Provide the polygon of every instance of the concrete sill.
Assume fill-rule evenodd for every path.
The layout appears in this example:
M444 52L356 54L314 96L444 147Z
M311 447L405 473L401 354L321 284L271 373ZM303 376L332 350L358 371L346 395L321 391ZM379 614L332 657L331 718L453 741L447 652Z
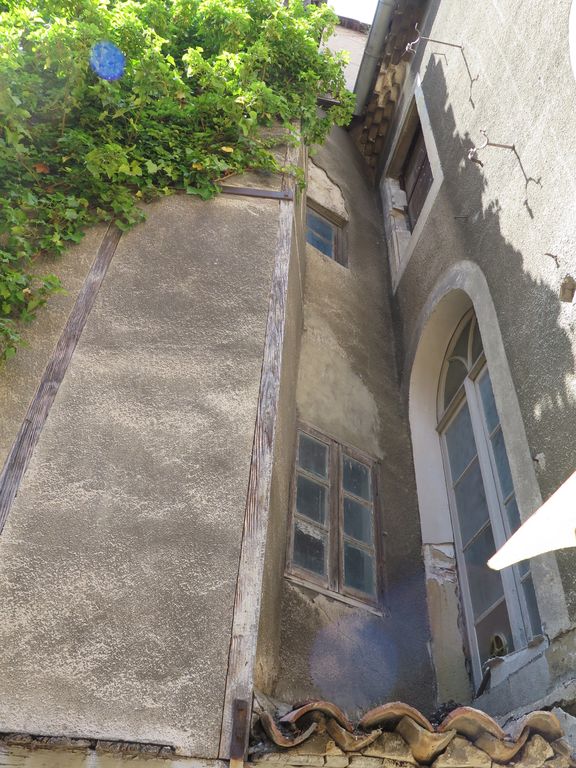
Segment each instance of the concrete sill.
M300 578L291 574L284 574L285 579L299 586L323 595L338 602L341 602L353 607L361 609L372 614L383 618L386 614L383 610L374 607L357 599L331 591L325 588Z

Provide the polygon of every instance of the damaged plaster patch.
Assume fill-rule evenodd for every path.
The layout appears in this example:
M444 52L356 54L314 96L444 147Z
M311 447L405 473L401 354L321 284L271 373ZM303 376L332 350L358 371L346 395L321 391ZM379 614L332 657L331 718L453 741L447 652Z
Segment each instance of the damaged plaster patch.
M431 636L431 647L433 663L436 670L439 701L447 701L451 699L465 703L470 701L471 693L464 654L458 582L454 543L424 544L423 553L426 577L426 587Z
M349 219L349 215L342 192L339 186L331 180L326 172L312 161L309 161L308 170L308 186L307 193L309 198L328 211L336 215L346 223Z
M424 545L423 551L425 567L427 579L443 582L456 583L457 579L456 568L455 553L453 544L447 543L448 544L428 545Z

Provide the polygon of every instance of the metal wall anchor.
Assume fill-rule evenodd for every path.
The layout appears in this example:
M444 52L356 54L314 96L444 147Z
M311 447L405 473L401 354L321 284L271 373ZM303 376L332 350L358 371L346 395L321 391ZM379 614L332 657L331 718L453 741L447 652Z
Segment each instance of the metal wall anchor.
M515 145L504 144L491 142L488 137L486 130L480 129L480 133L484 136L485 140L483 144L471 148L468 152L468 160L477 164L483 167L483 163L478 156L478 152L490 146L493 147L501 148L510 150L516 153Z
M409 42L406 46L406 51L409 52L415 53L417 45L419 44L421 40L432 42L438 44L440 44L459 49L463 51L463 45L460 45L422 36L417 23L415 25L415 29L418 35L417 39L412 42Z

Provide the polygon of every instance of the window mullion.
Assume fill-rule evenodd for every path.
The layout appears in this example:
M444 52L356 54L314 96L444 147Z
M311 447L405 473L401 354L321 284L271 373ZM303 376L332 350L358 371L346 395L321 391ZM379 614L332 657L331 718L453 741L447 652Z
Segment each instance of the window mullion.
M495 545L497 550L506 542L507 536L497 487L484 425L484 418L479 400L479 396L474 382L467 378L464 383L479 462ZM526 645L527 640L520 600L514 575L510 569L504 569L501 574L515 647L520 649Z
M341 586L340 567L340 551L341 547L340 538L340 488L341 482L340 478L341 450L337 443L332 442L330 446L330 456L329 515L330 524L329 529L329 551L328 574L330 588L335 591L339 591Z
M453 483L448 481L447 486L449 501L449 510L452 521L459 580L462 586L461 594L464 613L468 631L467 635L470 646L470 655L474 680L478 686L482 678L482 671L480 661L480 653L475 628L475 621L473 609L470 597L470 589L466 564L463 547ZM451 473L445 434L441 434L440 438L442 458L446 478L451 478Z
M489 453L489 449L486 440L482 414L480 410L481 406L478 400L476 389L468 377L465 381L465 388L481 474L483 481L488 508L496 549L501 548L507 539L501 512L498 494Z

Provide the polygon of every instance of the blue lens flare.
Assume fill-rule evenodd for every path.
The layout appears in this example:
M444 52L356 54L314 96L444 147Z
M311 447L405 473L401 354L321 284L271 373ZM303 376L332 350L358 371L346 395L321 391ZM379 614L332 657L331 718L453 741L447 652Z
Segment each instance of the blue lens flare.
M90 58L90 66L97 76L108 81L112 81L120 79L124 73L126 61L125 56L119 48L111 42L107 41L102 41L95 44L92 48Z

